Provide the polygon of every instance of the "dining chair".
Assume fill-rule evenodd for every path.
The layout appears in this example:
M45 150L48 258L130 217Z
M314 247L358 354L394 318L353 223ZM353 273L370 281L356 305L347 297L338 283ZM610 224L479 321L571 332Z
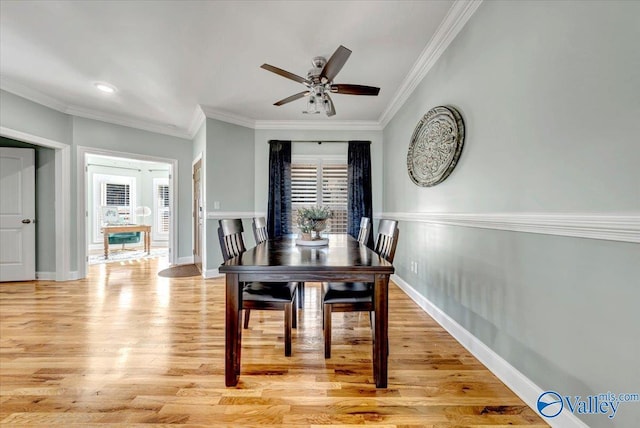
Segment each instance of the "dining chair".
M267 225L266 221L264 217L254 217L252 223L252 227L256 244L257 245L265 241L269 238L267 229ZM297 291L297 304L299 309L302 309L304 305L304 282L298 282ZM245 312L245 325L246 323L248 326L249 312Z
M266 221L264 217L254 217L252 223L252 227L256 245L261 243L267 240L268 238L267 226Z
M357 239L361 244L366 245L369 239L369 237L371 233L371 222L370 218L366 217L362 217L361 219L358 237Z
M242 299L241 310L245 310L244 329L248 328L250 310L284 310L284 322L285 356L291 356L291 329L297 327L296 291L298 283L294 282L267 283L263 282L247 282L242 285ZM241 254L246 251L242 233L244 232L241 219L220 219L219 223L218 234L224 262Z
M326 282L322 284L323 322L325 349L325 358L331 358L331 318L333 312L349 312L366 311L371 314L374 310L373 299L373 284L364 282ZM394 220L381 220L379 224L378 233L374 247L374 251L389 262L393 264L399 233L398 222Z

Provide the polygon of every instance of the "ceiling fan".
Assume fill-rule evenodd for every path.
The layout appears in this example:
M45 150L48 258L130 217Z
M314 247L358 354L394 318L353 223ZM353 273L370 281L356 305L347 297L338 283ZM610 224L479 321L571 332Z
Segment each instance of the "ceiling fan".
M274 103L276 107L308 96L307 110L302 113L321 113L317 104L322 104L328 117L336 114L333 102L329 94L334 93L352 95L360 95L377 96L381 88L369 86L349 84L334 84L333 81L335 77L342 68L351 54L351 50L341 45L327 61L324 57L314 57L312 61L313 68L308 71L306 79L302 77L266 63L260 67L264 69L307 86L307 90L290 96Z

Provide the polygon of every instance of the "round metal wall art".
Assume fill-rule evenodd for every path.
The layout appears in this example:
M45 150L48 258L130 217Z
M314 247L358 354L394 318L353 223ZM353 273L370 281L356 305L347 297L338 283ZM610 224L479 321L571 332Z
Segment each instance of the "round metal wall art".
M458 111L453 107L437 106L428 111L418 123L412 136L407 157L407 167L410 178L415 184L425 187L435 186L445 180L451 173L455 167L461 153L464 141L464 126L462 118Z

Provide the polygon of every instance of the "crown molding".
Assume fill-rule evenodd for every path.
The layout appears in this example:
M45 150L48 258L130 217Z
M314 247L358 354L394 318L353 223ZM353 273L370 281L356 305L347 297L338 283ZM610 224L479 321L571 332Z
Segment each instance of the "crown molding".
M174 128L167 125L155 123L126 116L113 114L94 110L76 106L68 106L66 113L75 116L109 123L113 124L142 130L176 137L184 139L189 139L193 138L186 131L179 128Z
M220 111L203 105L199 105L207 119L210 118L237 125L250 128L255 128L255 121L251 119L242 116Z
M52 109L65 114L68 106L60 101L52 97L41 92L16 82L5 77L1 77L0 80L0 89Z
M355 120L351 121L325 120L321 121L255 121L255 129L266 130L323 130L346 131L381 131L382 127L378 121Z
M478 8L483 0L456 0L450 9L444 19L410 71L391 102L379 118L378 122L383 129L386 126L408 99L413 92L426 75Z
M369 121L361 120L355 121L325 120L312 121L294 120L253 120L245 117L224 112L202 105L200 107L206 118L214 119L254 129L265 130L308 130L367 131L371 130L378 131L383 130L378 121Z
M201 105L197 105L195 109L189 126L187 132L190 139L193 139L205 121L206 120L206 116L203 110Z
M640 212L620 213L504 213L472 213L384 212L381 217L411 222L419 222L440 225L448 225L531 233L545 234L572 237L607 240L623 242L640 243Z

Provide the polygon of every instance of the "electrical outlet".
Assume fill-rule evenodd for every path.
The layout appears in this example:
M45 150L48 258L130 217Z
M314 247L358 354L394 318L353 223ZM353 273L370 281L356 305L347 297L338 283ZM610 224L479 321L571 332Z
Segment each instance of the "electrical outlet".
M220 210L220 201L214 201L214 209L218 210L219 208Z

